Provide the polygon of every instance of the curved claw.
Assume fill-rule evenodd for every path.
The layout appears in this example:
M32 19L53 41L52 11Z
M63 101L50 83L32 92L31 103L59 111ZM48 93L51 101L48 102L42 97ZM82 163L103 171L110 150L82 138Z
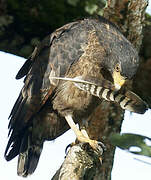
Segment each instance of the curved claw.
M68 144L66 148L65 149L65 153L67 156L68 150L68 149L72 147L74 145L75 145L74 141L73 143Z
M68 148L70 148L72 143L70 145L69 143L65 149L65 153L67 156L68 150Z
M101 142L94 140L90 140L89 143L92 148L97 154L99 156L101 156L106 149L106 146Z
M99 141L97 141L99 146L101 146L103 150L104 151L108 150L107 149L105 145L103 145L105 144Z

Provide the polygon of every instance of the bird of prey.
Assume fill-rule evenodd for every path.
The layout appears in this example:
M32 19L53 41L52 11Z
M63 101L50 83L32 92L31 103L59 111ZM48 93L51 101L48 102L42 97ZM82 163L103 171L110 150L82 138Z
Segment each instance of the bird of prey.
M97 149L99 143L96 141L91 139L80 131L75 124L87 119L98 105L101 103L100 99L105 99L105 97L113 101L120 103L124 100L125 95L121 97L121 100L117 100L115 93L113 98L108 98L109 91L116 92L122 87L126 80L132 79L135 74L139 64L138 54L130 42L126 39L115 25L102 17L98 19L91 19L89 18L70 23L58 29L42 41L40 45L36 47L32 54L19 71L16 78L19 79L25 76L24 85L9 116L9 140L6 148L5 155L6 160L8 161L19 155L17 171L18 175L26 177L34 172L37 166L43 146L45 140L53 140L64 133L70 128L74 131L79 141L89 143L93 149ZM102 90L99 88L95 88L94 91L87 91L71 81L59 80L59 78L73 78L78 77L84 80L88 80L93 82L101 84L102 88L110 90L97 93L97 89ZM145 112L146 106L143 105L140 113ZM95 96L99 94L99 98Z

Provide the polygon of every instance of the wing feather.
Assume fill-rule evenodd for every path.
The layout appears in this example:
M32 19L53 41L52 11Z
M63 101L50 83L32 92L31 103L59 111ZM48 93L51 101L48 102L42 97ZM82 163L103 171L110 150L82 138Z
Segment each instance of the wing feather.
M58 84L52 84L49 77L52 76L65 76L72 64L76 62L83 53L82 45L86 43L87 38L85 37L87 33L80 35L79 27L82 20L79 24L78 20L77 22L71 23L64 26L45 38L39 46L34 51L29 59L27 60L18 73L16 77L17 79L21 78L25 76L24 85L16 102L11 112L9 117L10 121L9 126L9 132L10 138L7 145L5 153L5 159L10 160L18 154L22 139L22 135L25 129L30 126L32 122L35 115L37 115L40 110L44 105L49 98L50 100L53 95L54 91Z

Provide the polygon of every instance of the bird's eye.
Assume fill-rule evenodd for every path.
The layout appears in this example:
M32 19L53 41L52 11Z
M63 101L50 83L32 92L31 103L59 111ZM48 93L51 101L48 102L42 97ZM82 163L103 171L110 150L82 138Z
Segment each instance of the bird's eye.
M120 72L121 68L120 69L120 64L116 64L115 68L116 72Z

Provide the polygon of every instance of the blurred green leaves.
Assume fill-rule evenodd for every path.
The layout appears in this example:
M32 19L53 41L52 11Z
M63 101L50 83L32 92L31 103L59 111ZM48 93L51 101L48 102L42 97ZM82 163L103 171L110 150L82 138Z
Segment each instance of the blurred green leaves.
M36 0L38 1L32 0L29 1L25 0L20 1L18 0L7 0L6 3L7 10L3 10L8 13L0 17L0 37L1 35L0 42L0 49L3 51L15 54L20 56L27 57L33 50L35 45L44 38L44 37L63 25L76 20L85 18L86 17L96 15L96 14L101 15L102 9L105 5L106 0L60 0L42 0L44 1Z
M98 6L95 4L93 4L89 2L87 2L85 7L85 11L92 15L93 14L96 12L97 12Z
M104 0L83 0L84 5L84 9L88 14L93 15L93 14L102 15L102 10L106 3L106 1ZM72 5L73 6L78 6L78 3L81 1L77 0L67 0L68 4Z
M110 138L111 143L116 146L124 150L126 150L131 153L138 154L136 155L141 155L149 157L151 157L151 138L149 138L149 137L136 134L124 133L122 134L113 134Z
M76 6L79 1L80 0L67 0L68 4L73 5L71 6Z

